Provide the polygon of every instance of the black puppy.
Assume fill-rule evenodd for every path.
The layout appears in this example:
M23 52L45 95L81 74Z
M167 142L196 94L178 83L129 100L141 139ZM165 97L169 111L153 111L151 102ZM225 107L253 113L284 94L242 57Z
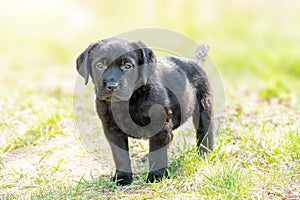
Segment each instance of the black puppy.
M197 146L200 153L213 149L214 143L213 110L211 90L205 73L200 66L204 62L208 49L205 45L200 46L193 59L174 57L164 57L156 58L152 50L148 48L141 42L135 42L118 38L108 38L92 44L77 58L77 69L87 85L90 76L95 88L97 112L102 122L105 135L110 144L116 168L114 179L120 185L126 185L132 183L132 174L128 148L128 137L143 138L149 138L150 151L148 156L150 169L147 181L152 182L161 180L167 173L166 168L168 164L167 148L172 139L172 130L176 129L192 115L197 137Z

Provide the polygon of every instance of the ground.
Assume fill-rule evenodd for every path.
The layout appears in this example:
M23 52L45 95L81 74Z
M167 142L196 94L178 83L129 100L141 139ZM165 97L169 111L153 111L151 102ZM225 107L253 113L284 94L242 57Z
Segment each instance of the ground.
M193 1L189 2L177 1L170 10L167 2L154 1L146 4L140 3L120 3L108 1L85 3L71 0L62 4L61 1L41 2L32 0L25 3L18 1L0 2L0 6L7 8L2 11L0 20L1 30L0 65L0 199L205 199L300 199L300 83L299 14L300 4L294 1L251 1L242 3L234 0L228 0L223 6L217 1ZM84 81L78 77L75 67L76 58L88 44L96 39L114 35L120 32L137 28L145 28L145 22L149 26L158 26L180 32L198 42L208 43L211 48L209 54L222 78L226 103L224 113L218 113L217 120L224 122L217 130L216 148L207 157L198 157L193 144L193 132L187 123L186 128L175 132L175 139L184 135L187 139L183 144L175 140L172 147L169 172L171 177L159 183L145 184L146 173L135 174L133 185L119 188L110 178L114 171L109 152L92 154L80 138L76 126L73 105L73 95L76 79ZM139 162L147 151L146 141L132 141L130 146L133 159ZM121 13L135 6L134 12L126 12L126 17ZM85 112L93 113L93 105ZM115 6L114 15L109 11ZM157 11L153 12L147 8L152 8Z

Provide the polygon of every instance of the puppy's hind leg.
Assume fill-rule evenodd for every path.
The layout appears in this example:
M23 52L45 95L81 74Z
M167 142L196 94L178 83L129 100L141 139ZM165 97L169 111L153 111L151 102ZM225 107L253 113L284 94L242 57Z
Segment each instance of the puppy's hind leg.
M212 150L213 150L215 141L214 127L213 112L213 108L212 101L211 97L204 95L203 99L198 99L198 105L194 113L193 118L193 122L196 129L197 143L197 147L200 155L201 154L206 153Z
M214 145L214 134L213 111L213 103L211 91L205 72L201 70L202 72L199 79L196 79L195 86L197 91L196 92L197 103L196 108L193 115L193 120L197 133L197 147L200 154L207 152L213 149ZM192 59L202 67L206 61L209 49L209 46L206 44L201 44L196 51Z

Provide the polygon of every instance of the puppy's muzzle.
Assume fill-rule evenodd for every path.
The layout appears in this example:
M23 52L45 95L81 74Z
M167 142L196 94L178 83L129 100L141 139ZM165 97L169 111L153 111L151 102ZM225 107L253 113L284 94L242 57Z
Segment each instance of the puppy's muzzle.
M104 84L106 89L110 91L113 91L118 89L119 87L119 83L111 81L109 82L105 83L107 82L102 83Z
M117 96L119 95L115 96L113 93L116 91L119 91L121 86L120 83L117 82L113 80L107 81L108 80L104 80L101 85L100 87L96 88L96 94L99 99L109 101L118 101L121 99Z

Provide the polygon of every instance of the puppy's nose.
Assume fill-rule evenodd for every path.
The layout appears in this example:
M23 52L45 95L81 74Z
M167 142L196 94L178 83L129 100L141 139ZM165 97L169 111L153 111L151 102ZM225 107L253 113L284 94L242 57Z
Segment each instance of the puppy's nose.
M116 82L114 82L110 81L112 82L107 82L106 84L106 88L111 91L118 89L119 84Z

